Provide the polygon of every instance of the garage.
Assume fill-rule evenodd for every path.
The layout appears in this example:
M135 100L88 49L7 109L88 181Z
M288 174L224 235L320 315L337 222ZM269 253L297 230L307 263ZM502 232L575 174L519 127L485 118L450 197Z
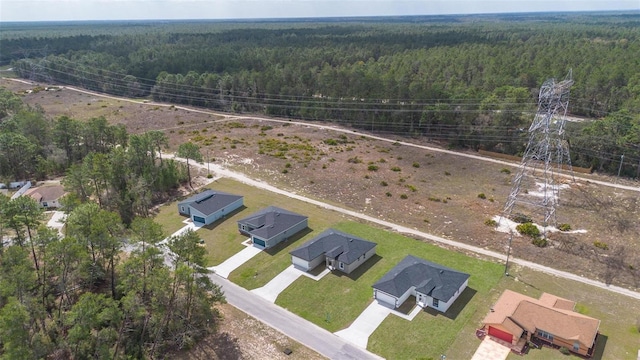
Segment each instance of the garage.
M198 223L202 223L204 224L205 222L205 218L203 217L197 216L193 216L193 221Z
M266 247L266 245L265 241L259 238L253 237L252 240L254 244L262 247Z
M510 343L512 342L512 340L513 336L509 333L505 331L503 331L494 327L490 326L489 329L489 335Z

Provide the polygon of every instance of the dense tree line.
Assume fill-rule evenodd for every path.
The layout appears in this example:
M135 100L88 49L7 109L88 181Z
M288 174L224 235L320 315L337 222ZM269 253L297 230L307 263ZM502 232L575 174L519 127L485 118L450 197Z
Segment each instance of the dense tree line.
M156 131L129 135L123 125L110 125L104 117L92 118L85 122L62 116L54 120L48 119L42 111L24 106L20 98L9 91L0 89L0 120L0 179L11 181L22 180L42 180L49 176L66 174L63 184L71 194L66 201L69 207L94 199L102 209L116 211L127 226L137 214L146 217L153 205L165 201L172 191L187 180L188 171L184 166L170 159L162 159L162 150L169 144L164 132Z
M94 201L81 204L68 214L65 235L61 237L56 231L39 225L43 215L40 206L29 197L24 196L11 200L0 194L0 238L11 238L11 243L0 246L0 357L10 359L117 359L164 358L168 352L189 347L203 337L215 331L219 317L212 305L225 300L220 288L207 277L205 250L199 244L200 238L192 231L170 238L165 248L159 244L164 237L160 226L148 218L136 218L127 230L117 213L101 209ZM168 250L173 256L165 256Z
M524 16L436 17L385 20L365 19L358 21L222 23L218 22L141 23L136 27L114 24L115 35L107 35L87 25L86 34L97 31L82 49L72 47L43 58L14 58L13 66L20 76L37 80L51 80L124 96L151 96L154 100L201 106L224 111L260 113L274 116L333 121L363 129L428 137L456 147L482 148L515 154L523 152L526 139L521 132L532 120L539 86L549 77L561 78L572 68L575 82L571 94L570 111L572 115L600 118L626 109L634 117L640 106L640 17L636 14L616 15L552 14ZM582 154L574 158L576 164L610 172L604 158ZM15 47L29 39L29 31L23 31L6 40L6 44ZM76 29L66 37L58 33L49 40L56 44L70 42L71 36L80 36L80 29ZM580 142L586 150L592 148L581 129L573 129ZM621 149L629 156L640 157L637 149Z

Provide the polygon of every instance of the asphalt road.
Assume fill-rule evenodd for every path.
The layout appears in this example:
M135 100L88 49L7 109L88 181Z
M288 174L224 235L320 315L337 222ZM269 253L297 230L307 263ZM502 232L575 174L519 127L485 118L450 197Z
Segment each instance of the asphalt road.
M211 274L210 277L213 282L221 286L228 303L259 320L326 357L339 360L382 359L381 357L353 345L330 332L282 308L243 288L215 274Z

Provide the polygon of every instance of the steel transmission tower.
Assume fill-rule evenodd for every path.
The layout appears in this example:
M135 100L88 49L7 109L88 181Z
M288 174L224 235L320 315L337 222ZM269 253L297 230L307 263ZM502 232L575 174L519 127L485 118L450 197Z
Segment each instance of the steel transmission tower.
M542 221L544 229L543 234L546 241L546 228L550 225L557 226L556 212L560 184L556 180L556 167L559 171L565 163L571 171L568 143L565 139L565 118L568 108L570 88L573 84L571 69L565 79L559 82L554 79L549 79L543 83L539 93L538 108L534 119L528 131L528 142L518 171L513 181L513 186L506 202L501 220L505 218L510 219L514 208L518 204L522 205L535 214L534 221ZM521 194L522 181L529 174L531 179L537 179L540 190L536 195ZM505 272L508 276L508 264L514 230L510 230ZM540 173L536 177L536 171L540 167Z

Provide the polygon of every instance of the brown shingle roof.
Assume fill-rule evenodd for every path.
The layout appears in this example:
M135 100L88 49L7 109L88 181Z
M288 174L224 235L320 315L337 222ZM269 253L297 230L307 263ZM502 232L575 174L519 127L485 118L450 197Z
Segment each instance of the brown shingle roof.
M52 201L57 200L65 194L64 187L57 185L53 185L51 186L44 186L36 187L29 189L24 194L31 197L38 202L48 202Z
M588 348L592 347L601 321L572 311L576 302L545 293L538 300L509 290L505 290L493 307L492 311L484 319L484 324L499 324L511 332L514 336L519 337L524 329L532 334L537 330L543 330L555 336L568 340L578 341Z

